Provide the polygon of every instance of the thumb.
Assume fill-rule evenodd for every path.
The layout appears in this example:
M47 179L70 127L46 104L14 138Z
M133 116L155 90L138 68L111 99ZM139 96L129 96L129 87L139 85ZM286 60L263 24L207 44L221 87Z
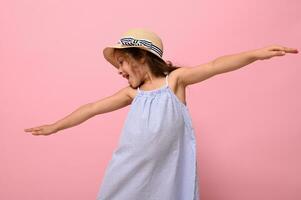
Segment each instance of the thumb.
M276 56L281 56L285 55L285 51L277 51L275 52Z

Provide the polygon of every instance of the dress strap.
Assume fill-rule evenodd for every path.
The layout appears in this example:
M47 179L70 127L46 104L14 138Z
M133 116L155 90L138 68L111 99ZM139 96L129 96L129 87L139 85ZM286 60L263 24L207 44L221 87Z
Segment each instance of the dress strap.
M167 73L166 77L165 81L166 79L165 83L166 81L166 86L168 86L168 75Z

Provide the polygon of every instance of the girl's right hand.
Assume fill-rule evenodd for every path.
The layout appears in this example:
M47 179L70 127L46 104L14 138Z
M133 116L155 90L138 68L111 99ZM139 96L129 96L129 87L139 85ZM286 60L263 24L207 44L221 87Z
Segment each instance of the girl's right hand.
M31 135L49 135L57 132L57 131L54 124L49 124L51 125L44 125L36 127L25 129L24 130L25 132L29 132L33 134Z
M270 45L263 48L257 49L256 49L254 54L256 58L256 59L260 60L269 59L275 56L283 56L287 54L285 53L298 53L298 50L295 48L291 48L279 45Z

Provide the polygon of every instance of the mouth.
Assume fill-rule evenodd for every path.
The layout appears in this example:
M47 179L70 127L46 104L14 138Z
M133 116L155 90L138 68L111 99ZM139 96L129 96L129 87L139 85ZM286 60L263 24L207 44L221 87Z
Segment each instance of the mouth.
M128 74L124 74L123 77L127 79L129 79L129 75Z

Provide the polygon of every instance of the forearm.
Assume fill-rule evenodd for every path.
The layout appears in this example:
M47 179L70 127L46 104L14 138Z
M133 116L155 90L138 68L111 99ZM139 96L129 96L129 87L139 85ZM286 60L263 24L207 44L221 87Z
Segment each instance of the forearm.
M91 104L87 104L80 107L64 118L54 123L54 124L56 131L57 131L71 127L75 126L85 121L94 115L92 114L91 109Z
M247 65L257 60L256 51L257 50L250 50L252 51L247 51L235 54L222 56L217 58L212 61L212 67L214 71L214 74L219 74L235 70Z

